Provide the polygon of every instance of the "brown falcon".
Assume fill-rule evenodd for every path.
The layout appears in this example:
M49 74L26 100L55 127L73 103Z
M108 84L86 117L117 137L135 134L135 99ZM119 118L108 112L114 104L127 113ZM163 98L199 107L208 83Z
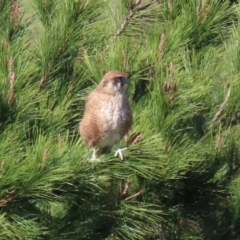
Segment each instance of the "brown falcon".
M84 115L79 127L80 133L89 148L93 150L92 161L97 160L96 155L96 150L108 149L115 145L117 148L115 155L115 157L119 156L123 161L123 155L122 151L127 148L119 148L118 143L128 132L132 124L132 114L129 102L125 93L125 91L129 83L129 80L126 74L120 71L112 70L104 75L100 83L89 95L86 100L85 105Z

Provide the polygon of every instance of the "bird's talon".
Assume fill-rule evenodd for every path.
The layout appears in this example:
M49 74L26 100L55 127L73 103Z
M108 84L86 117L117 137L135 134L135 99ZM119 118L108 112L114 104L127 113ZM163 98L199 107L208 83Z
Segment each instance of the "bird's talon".
M128 148L121 148L117 149L114 156L117 157L119 156L121 160L124 160L123 151L127 149Z

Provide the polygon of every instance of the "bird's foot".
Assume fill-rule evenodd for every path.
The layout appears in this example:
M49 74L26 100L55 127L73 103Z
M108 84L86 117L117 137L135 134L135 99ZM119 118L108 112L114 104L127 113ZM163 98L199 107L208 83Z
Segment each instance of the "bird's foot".
M100 160L100 159L96 157L96 150L94 147L93 152L91 159L89 159L89 162L99 162Z
M89 159L89 162L100 162L100 159L95 157L91 157L93 158Z
M117 157L119 156L122 161L124 159L123 152L123 151L127 149L127 147L123 148L118 148L116 151L114 156Z

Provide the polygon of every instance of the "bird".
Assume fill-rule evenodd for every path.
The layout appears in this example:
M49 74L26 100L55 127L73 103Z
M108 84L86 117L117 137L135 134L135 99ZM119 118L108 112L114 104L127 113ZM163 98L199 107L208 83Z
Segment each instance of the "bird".
M97 87L90 93L86 99L83 117L79 125L79 130L80 134L88 148L93 151L91 161L99 161L96 155L97 151L99 150L103 152L110 149L114 146L116 146L115 158L119 156L122 161L124 159L123 152L128 147L120 148L119 143L122 138L128 134L133 122L132 112L129 101L125 92L130 82L127 76L127 74L118 70L111 70L105 74Z

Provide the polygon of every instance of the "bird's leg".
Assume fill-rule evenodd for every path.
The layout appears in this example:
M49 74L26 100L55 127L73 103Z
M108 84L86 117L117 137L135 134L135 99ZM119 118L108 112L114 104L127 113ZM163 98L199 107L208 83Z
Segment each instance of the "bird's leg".
M93 162L94 161L99 161L101 160L97 158L96 155L96 148L91 149L93 150L92 158L89 160Z
M123 148L118 148L120 147L116 144L117 149L114 156L117 157L119 156L122 161L124 159L123 152L124 150L129 149L127 147Z

